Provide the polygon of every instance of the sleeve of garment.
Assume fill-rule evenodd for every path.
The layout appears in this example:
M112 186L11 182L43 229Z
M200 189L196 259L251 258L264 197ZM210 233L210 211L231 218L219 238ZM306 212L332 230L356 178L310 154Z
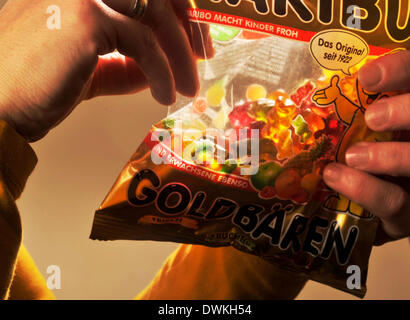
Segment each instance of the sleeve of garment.
M230 247L214 248L196 245L181 245L166 261L149 286L138 295L135 299L172 300L215 300L224 299L228 300L245 299L294 299L303 288L307 280L297 274L282 270L258 257L247 254Z
M28 143L5 122L0 119L0 299L6 299L10 296L10 291L14 292L13 297L16 298L25 296L34 298L38 294L43 295L46 288L45 283L25 248L21 246L22 236L22 231L20 217L15 202L21 194L28 178L37 163L36 155ZM16 287L13 286L16 279ZM12 286L15 290L9 290Z
M11 285L8 300L54 300L55 298L51 290L47 286L46 282L29 253L24 245L22 245L19 250L15 272Z

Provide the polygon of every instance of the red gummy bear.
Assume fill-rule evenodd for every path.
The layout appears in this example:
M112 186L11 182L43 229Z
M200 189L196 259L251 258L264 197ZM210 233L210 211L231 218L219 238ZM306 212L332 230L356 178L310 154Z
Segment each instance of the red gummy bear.
M311 82L307 82L306 84L301 87L297 89L296 93L295 93L291 95L291 99L295 102L295 104L299 106L304 99L312 92L313 88L314 88L312 83Z
M243 128L247 128L251 126L251 123L255 121L255 119L251 117L248 113L249 109L250 109L251 103L248 102L241 105L235 106L231 113L229 115L229 119L232 124L236 129Z

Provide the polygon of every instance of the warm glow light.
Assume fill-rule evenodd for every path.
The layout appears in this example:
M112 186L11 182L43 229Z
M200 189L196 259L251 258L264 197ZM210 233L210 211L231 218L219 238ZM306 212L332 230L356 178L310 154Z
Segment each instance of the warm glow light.
M189 3L192 8L197 9L197 7L195 3L195 0L189 0Z
M342 228L346 219L346 214L344 213L340 213L342 214L338 214L336 219L338 224L340 228Z
M222 167L221 166L215 158L214 161L213 159L210 165L210 168L213 170L218 170Z

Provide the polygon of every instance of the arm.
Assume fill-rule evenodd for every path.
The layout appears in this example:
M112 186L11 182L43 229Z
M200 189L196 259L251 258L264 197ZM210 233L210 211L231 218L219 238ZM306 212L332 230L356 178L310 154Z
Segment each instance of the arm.
M340 120L343 121L346 125L350 125L352 123L355 112L360 108L342 94L340 96L336 98L335 103L335 109Z
M27 179L35 166L37 159L33 151L26 141L4 122L0 120L0 258L0 299L15 298L34 298L44 294L48 291L42 278L25 248L20 246L21 242L22 234L20 218L15 202L20 195L25 185ZM30 282L26 281L30 278Z
M75 107L84 100L103 95L131 94L149 87L158 102L168 105L174 101L176 92L194 97L198 87L195 58L212 55L212 46L208 45L206 54L202 50L195 52L195 43L204 38L210 41L207 30L190 30L184 4L180 0L164 1L151 1L141 22L129 17L134 0L70 0L56 0L51 3L59 8L62 28L46 27L48 19L53 16L47 13L51 1L37 0L34 5L30 0L7 1L0 14L0 118L10 124L0 121L0 298L33 298L52 297L25 248L20 249L22 235L20 217L14 201L20 196L27 178L35 166L36 158L33 151L26 142L39 140L68 116ZM192 39L194 48L189 44Z
M138 299L152 299L156 300L167 299L183 300L198 299L208 300L227 299L294 299L302 289L307 280L297 274L281 270L258 257L247 254L230 247L214 248L190 245L181 245L167 260L148 287L135 298Z

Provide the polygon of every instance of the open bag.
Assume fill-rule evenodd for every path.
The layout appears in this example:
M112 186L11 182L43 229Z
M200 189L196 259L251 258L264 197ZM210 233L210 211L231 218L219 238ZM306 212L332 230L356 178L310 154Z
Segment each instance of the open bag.
M327 187L322 180L322 172L327 164L335 161L343 163L346 150L355 143L362 141L389 141L398 138L394 132L373 132L365 125L364 114L368 105L398 92L378 93L364 91L357 79L357 72L365 63L380 56L410 47L409 1L346 1L190 0L188 12L192 23L205 24L212 37L215 55L211 58L198 61L201 87L196 99L181 98L170 110L168 117L155 125L126 165L95 215L91 238L101 240L147 240L170 241L211 246L228 246L258 256L282 267L360 297L364 296L369 257L378 225L378 219L360 206ZM347 284L353 266L360 268L360 286Z

